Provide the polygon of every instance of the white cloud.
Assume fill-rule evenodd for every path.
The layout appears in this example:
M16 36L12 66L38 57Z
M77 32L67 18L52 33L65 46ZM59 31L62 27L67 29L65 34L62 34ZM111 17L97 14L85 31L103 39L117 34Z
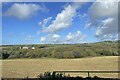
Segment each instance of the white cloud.
M72 5L69 5L65 7L65 9L58 14L57 15L55 19L56 20L53 20L51 24L47 27L46 27L42 30L45 32L56 32L65 28L67 28L71 26L73 19L76 14L76 10L80 7L80 4L74 5L76 4Z
M103 20L101 24L101 26L97 27L95 36L100 39L104 40L105 39L114 39L116 34L118 33L118 24L117 19L112 18L108 18L104 20Z
M83 18L87 17L87 14L85 12L83 15L81 14L78 15L78 17Z
M109 17L113 17L117 16L118 12L118 6L117 2L111 2L105 1L107 2L98 2L92 3L94 4L90 7L89 12L91 19L95 21L96 20L101 19L99 18Z
M91 22L87 22L85 25L84 29L90 28L92 23Z
M52 17L47 17L49 18L46 18L38 23L38 24L41 28L43 30L48 24L52 19ZM37 32L38 36L42 31L41 30L38 30Z
M40 26L44 28L47 24L52 18L53 17L49 17L38 23Z
M82 33L80 32L82 31L78 31L76 32L72 34L73 33L68 33L68 35L66 37L66 43L70 43L68 42L73 43L79 43L84 40L86 40L84 39L88 36Z
M57 34L49 34L46 36L44 36L40 37L40 42L42 43L44 43L49 44L47 43L52 44L58 44L65 43L69 44L73 43L71 44L76 43L82 43L84 39L85 40L87 36L87 35L84 34L79 31L74 32L76 33L69 33L65 36L61 36Z
M41 37L40 40L42 42L44 42L46 39L46 37Z
M35 15L40 9L42 11L47 9L46 8L45 6L41 6L36 4L28 4L24 3L22 4L18 3L14 3L10 8L9 7L5 13L6 16L12 16L16 17L20 19L25 19Z
M99 40L110 40L115 39L115 37L118 33L118 17L117 19L118 15L118 3L116 2L104 1L106 2L97 2L93 3L93 5L89 8L88 15L90 15L90 22L89 20L90 25L88 24L85 25L89 25L87 26L92 27L96 29L95 33L95 37Z
M74 39L74 35L71 33L70 33L66 36L66 40L69 41L70 41Z
M80 32L82 31L77 31L76 36L75 36L77 40L83 40L88 36L82 33Z
M54 35L51 37L55 38L59 38L60 36L56 34L52 34Z
M42 36L40 39L40 42L43 43L47 43L48 44L49 43L53 44L58 43L60 43L60 35L56 34L50 34L46 36Z

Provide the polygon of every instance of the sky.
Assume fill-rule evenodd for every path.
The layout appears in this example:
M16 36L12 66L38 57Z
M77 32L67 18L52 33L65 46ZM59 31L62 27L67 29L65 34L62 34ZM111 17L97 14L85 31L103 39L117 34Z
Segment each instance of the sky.
M117 40L118 38L118 6L116 2L109 2L105 1L107 2L3 2L2 5L2 44L5 45L24 44L67 44L86 43L97 42L101 41L112 40Z

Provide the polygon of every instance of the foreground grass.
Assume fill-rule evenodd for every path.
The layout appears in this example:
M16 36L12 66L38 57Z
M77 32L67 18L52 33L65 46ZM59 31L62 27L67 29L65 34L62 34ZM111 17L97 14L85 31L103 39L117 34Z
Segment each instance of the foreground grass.
M97 57L87 58L71 59L19 59L3 60L2 63L2 77L11 78L15 78L19 77L23 78L28 76L29 77L36 77L38 74L43 73L46 71L52 71L50 72L57 70L118 70L118 57L116 56L108 56L104 57ZM100 75L98 76L107 77L116 77L119 75L115 74L99 74ZM85 76L88 74L80 74ZM94 75L98 75L98 74L94 74Z

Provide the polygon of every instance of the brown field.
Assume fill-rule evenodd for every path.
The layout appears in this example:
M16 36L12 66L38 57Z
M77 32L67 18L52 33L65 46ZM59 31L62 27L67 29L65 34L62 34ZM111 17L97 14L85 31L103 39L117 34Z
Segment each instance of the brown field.
M71 59L14 59L6 60L2 60L2 77L11 78L15 78L19 77L23 78L28 76L29 77L36 77L38 74L43 73L46 71L51 71L51 72L55 70L118 70L118 57L116 56L108 56L104 57L95 57L87 58ZM93 74L96 75L103 77L118 77L118 75L116 74ZM88 75L86 74L73 74L75 75L86 76ZM90 74L91 76L93 75L91 74Z

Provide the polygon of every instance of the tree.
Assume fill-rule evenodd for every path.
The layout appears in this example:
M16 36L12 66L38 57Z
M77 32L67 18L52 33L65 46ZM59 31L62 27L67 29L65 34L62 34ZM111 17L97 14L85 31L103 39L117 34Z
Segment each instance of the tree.
M4 53L3 51L2 55L2 59L7 59L10 55L6 52Z

